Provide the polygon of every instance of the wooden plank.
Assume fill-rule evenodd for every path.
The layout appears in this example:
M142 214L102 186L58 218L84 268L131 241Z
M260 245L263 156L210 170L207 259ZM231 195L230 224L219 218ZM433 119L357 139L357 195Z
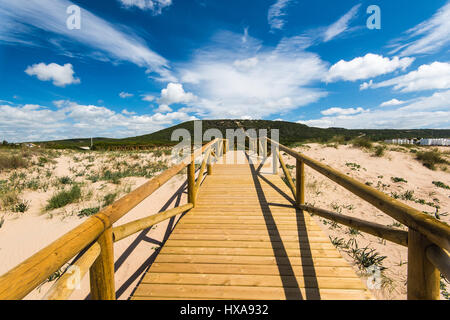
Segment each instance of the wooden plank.
M135 296L142 296L149 297L153 296L174 297L193 298L232 299L257 300L275 300L286 299L291 296L294 299L305 299L307 292L304 288L285 288L263 287L227 286L209 286L162 284L144 284L139 286L135 293ZM320 296L316 295L309 298L316 299L347 299L351 300L360 299L371 299L366 291L361 290L324 289L320 291Z
M245 264L268 265L283 265L300 266L304 265L313 266L326 266L347 267L348 263L341 257L335 258L302 257L304 258L296 257L279 257L277 258L273 256L249 256L235 255L237 256L229 255L207 255L185 254L160 254L158 257L158 262L163 263L181 263L222 264Z
M272 256L276 255L281 256L285 254L290 257L319 257L332 258L341 257L340 253L335 248L331 249L313 249L301 252L300 250L287 248L284 250L268 248L225 248L203 247L195 247L195 255L231 255L254 256ZM191 247L170 247L164 246L159 254L190 254L193 252Z
M356 277L354 270L348 266L344 267L340 267L334 266L330 267L316 266L305 266L293 268L291 266L281 265L252 265L218 264L208 264L192 263L188 264L184 263L166 263L154 262L150 272L171 273L176 273L225 274L258 275L280 275L289 276L293 275L300 276L311 276L334 277L340 278L347 277Z
M151 284L177 284L219 286L243 286L266 287L281 287L286 286L306 288L305 287L313 288L317 286L321 289L338 289L342 288L353 289L359 289L363 290L364 286L362 282L359 278L338 278L338 279L327 277L294 277L283 281L280 276L272 275L254 275L250 277L243 275L200 274L161 273L147 273L143 278L142 283Z
M236 235L214 234L191 234L175 233L171 235L170 240L199 240L222 241L247 241L270 242L298 242L302 243L315 242L329 243L329 238L324 236L313 237L309 236L303 236L299 238L298 235L280 235L279 239L272 237L272 238L268 235Z
M228 248L284 248L299 249L299 241L293 241L275 242L267 241L263 242L259 241L224 241L202 240L174 240L170 239L170 240L166 242L165 246L170 247L205 247ZM308 244L311 249L335 249L331 243L311 242L311 240Z

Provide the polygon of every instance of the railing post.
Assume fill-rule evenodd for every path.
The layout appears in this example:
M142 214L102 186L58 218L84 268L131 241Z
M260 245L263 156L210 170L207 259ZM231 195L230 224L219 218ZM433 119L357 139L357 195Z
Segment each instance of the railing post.
M207 166L207 175L211 175L213 174L212 163L213 159L212 161L212 149L211 147L210 154L210 155L208 159ZM217 149L215 149L216 151L217 153Z
M440 272L428 259L426 255L426 248L433 244L423 235L409 227L408 236L408 264L407 287L407 300L440 300Z
M300 160L297 159L296 162L296 203L299 205L304 205L305 203L305 199L304 195L305 189L305 171L304 162Z
M188 203L192 203L195 208L195 199L196 201L195 192L195 182L196 184L195 177L195 159L193 156L190 164L189 164L187 168L188 192ZM192 150L192 155L194 154Z
M112 226L109 226L102 234L97 241L100 246L101 250L100 254L90 269L90 287L92 300L115 300L116 298L115 294L114 271L114 254L113 241Z

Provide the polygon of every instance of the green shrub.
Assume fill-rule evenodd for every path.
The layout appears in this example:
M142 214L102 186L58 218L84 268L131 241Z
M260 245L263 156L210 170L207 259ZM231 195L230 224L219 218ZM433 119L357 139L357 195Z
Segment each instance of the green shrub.
M355 147L363 148L367 149L371 149L372 147L373 146L371 141L366 138L357 138L353 140L352 145Z
M64 190L52 196L53 197L49 200L47 205L45 209L48 210L46 211L61 208L67 205L78 201L81 197L81 190L79 186L78 185L74 185L68 192Z
M431 182L436 186L444 189L450 189L450 186L449 186L444 183L440 181L435 181Z
M424 166L425 166L432 170L435 170L435 166L438 164L448 164L447 160L441 156L441 154L438 149L434 149L430 151L418 152L417 155L416 159L422 162Z
M385 153L386 147L384 146L379 145L377 146L376 146L374 155L377 157L382 157Z
M13 212L18 213L25 213L29 208L29 202L25 201L20 201L19 203L15 205L12 209Z
M100 208L99 207L95 207L93 208L87 208L80 211L77 216L81 218L83 217L87 217L95 214L99 212Z
M407 183L408 182L404 179L400 177L391 177L391 180L396 183L403 182Z
M106 195L105 195L104 199L103 199L105 207L106 206L108 206L112 204L115 200L117 196L117 193L110 193Z
M59 183L60 183L64 185L72 184L73 182L71 178L67 176L63 176L65 177L61 177L58 179Z
M0 171L2 170L6 170L23 168L27 168L29 165L28 161L22 157L21 157L17 155L8 156L0 155Z

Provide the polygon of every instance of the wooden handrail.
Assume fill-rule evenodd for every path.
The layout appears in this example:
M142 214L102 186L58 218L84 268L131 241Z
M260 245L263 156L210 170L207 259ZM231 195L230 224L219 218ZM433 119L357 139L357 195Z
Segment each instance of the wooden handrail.
M308 212L313 213L319 216L356 229L363 232L379 237L406 247L408 246L408 232L398 229L391 228L383 225L344 215L343 214L339 214L326 210L307 205L298 205L299 208Z
M62 236L46 247L24 261L0 277L0 300L17 300L22 299L51 275L58 270L78 253L101 236L106 231L117 221L146 198L152 194L164 184L186 167L197 157L219 140L215 139L196 150L195 150L191 156L183 159L181 163L173 166L152 179L95 215L89 218L80 225Z
M433 263L433 265L437 267L445 278L449 280L450 278L450 258L449 254L442 249L435 245L430 245L426 250L426 255L429 260Z
M442 248L450 251L450 226L423 213L401 202L394 199L379 191L356 180L332 168L276 142L268 138L270 142L278 145L280 149L314 169L376 207L396 220L409 227L420 232L433 242Z
M136 220L120 226L113 228L113 241L116 242L128 237L140 231L144 230L161 222L171 218L187 211L193 208L193 203L188 203L188 204L165 211L151 216Z
M296 187L294 183L291 175L288 169L280 152L279 153L279 160L288 183L288 185L290 188L293 194L294 198L298 197L297 196Z
M94 243L80 258L67 268L65 272L52 286L43 298L42 300L64 300L68 299L75 289L79 286L81 281L84 277L100 254L101 250L99 243Z

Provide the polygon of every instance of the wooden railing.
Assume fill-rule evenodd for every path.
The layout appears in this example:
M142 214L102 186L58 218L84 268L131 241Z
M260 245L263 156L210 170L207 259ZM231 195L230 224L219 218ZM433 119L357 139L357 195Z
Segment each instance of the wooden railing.
M440 298L440 272L445 278L450 279L450 258L448 253L450 249L450 226L407 205L332 168L272 140L267 137L267 142L272 143L276 151L288 185L292 191L296 205L300 209L351 227L407 247L408 253L407 299L415 299L434 300ZM394 219L408 227L408 232L374 223L313 207L305 204L305 165L307 165L374 206ZM280 152L283 151L296 159L296 179L295 184ZM272 165L279 167L276 163Z
M89 271L90 275L90 286L91 298L95 300L115 300L114 265L114 256L113 247L114 243L163 221L192 209L195 205L195 201L206 169L208 174L212 174L212 155L217 158L227 151L227 142L221 139L215 139L194 152L180 163L173 166L101 211L55 241L0 277L0 300L15 300L22 299L46 280L50 276L70 261L70 265L62 276L57 280L46 294L44 299L60 300L69 298L75 288L84 275ZM112 225L186 167L188 184L188 204L116 227ZM197 179L195 179L195 160L204 154L203 161Z

